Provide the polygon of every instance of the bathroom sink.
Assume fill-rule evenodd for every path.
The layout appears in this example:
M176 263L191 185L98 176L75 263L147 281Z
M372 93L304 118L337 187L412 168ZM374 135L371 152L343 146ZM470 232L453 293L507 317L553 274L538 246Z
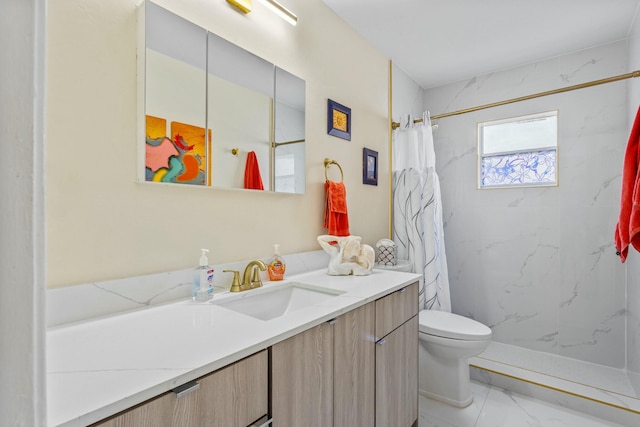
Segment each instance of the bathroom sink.
M212 304L262 320L269 320L286 315L306 307L326 301L344 293L343 291L296 282L289 282L281 284L245 291L225 299L213 300Z

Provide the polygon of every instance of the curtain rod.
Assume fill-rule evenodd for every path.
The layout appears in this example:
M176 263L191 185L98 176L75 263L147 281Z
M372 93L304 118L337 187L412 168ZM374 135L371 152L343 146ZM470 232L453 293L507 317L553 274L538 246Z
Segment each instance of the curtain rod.
M464 114L484 109L500 106L531 99L570 91L618 81L633 78L640 77L640 69L632 72L612 77L602 79L557 89L547 91L525 96L483 105L442 114L431 116L431 120L435 120L451 116ZM401 125L396 122L392 122L392 130L397 128ZM419 123L423 121L422 119L416 119L413 123Z

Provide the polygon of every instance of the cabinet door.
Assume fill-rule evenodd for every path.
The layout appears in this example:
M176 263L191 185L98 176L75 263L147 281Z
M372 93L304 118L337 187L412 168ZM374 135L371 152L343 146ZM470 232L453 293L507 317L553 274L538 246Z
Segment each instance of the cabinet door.
M366 305L342 315L335 320L334 329L334 427L373 427L375 423L375 350L375 303L370 303Z
M298 426L313 427L324 427L331 426L333 422L333 326L328 323L324 323L272 346L272 383L271 392L273 427L294 427Z
M376 301L376 337L382 338L412 317L418 314L419 309L418 304L418 281L384 297Z
M376 426L381 427L395 426L400 427L409 427L417 420L418 412L418 397L417 393L418 385L418 319L416 315L377 343L376 348Z

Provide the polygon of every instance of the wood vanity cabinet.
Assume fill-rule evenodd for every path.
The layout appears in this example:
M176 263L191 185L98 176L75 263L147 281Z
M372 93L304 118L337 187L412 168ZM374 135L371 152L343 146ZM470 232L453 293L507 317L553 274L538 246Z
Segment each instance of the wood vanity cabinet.
M273 345L271 349L271 402L272 408L271 412L274 427L293 427L297 426L314 427L332 426L333 408L333 326L326 322Z
M308 427L374 427L375 357L374 323L375 305L370 303L274 345L271 353L272 379L271 395L273 427L303 426Z
M185 390L177 389L94 425L102 427L155 427L162 426L185 427L247 427L268 414L268 356L267 349L255 354L185 385ZM181 390L184 394L180 395Z
M271 354L272 382L271 394L273 427L305 426L310 427L390 427L409 427L417 422L418 402L417 387L418 347L418 284L416 283L283 341L272 346Z
M417 386L418 370L418 282L273 345L269 350L264 350L174 390L96 424L92 427L152 427L163 426L184 427L242 427L263 424L271 415L273 427L409 427L417 424L418 405Z
M417 423L418 409L418 284L415 283L376 301L376 336L379 337L376 347L376 427L394 426L401 427L409 427Z
M92 427L129 427L133 426L142 427L155 427L166 424L168 420L173 420L173 406L175 402L175 398L171 394L167 393L126 411L109 419L93 424Z
M350 427L354 426L371 427L375 426L375 342L374 338L375 304L372 302L342 315L337 318L334 326L334 420L333 427Z

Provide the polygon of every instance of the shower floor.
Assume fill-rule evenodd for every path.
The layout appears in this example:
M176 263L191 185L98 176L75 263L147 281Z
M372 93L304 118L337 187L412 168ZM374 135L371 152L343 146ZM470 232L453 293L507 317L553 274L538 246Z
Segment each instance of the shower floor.
M535 385L604 404L640 413L640 376L632 377L623 369L617 369L565 357L492 341L488 348L480 356L470 359L471 365L487 372L522 381L531 385Z

